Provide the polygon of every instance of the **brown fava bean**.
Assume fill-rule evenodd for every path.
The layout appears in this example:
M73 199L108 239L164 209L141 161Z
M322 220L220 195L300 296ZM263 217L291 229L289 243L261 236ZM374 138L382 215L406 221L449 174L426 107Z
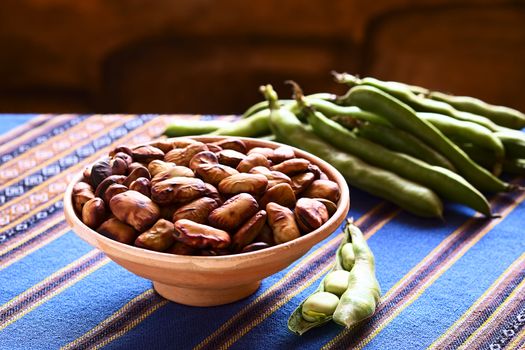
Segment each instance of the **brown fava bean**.
M151 193L150 192L150 180L146 178L142 177L140 177L131 183L129 189L132 190L139 192L145 195L146 196L150 197Z
M160 210L157 204L153 202L150 198L137 191L128 190L128 191L116 195L110 200L109 205L116 218L130 225L137 231L142 232L153 225L157 221L160 216Z
M109 152L109 156L112 157L116 156L116 154L120 153L124 153L130 155L131 157L132 153L132 149L127 146L123 145L119 145L111 151Z
M217 145L223 149L229 149L237 151L241 153L246 153L247 148L246 145L242 140L234 138L228 138L223 140L215 142L211 142L216 145Z
M174 223L175 230L174 235L177 240L192 247L202 249L220 249L227 248L230 244L231 240L229 234L222 230L185 219L181 219Z
M101 234L107 237L122 243L127 244L132 244L135 240L137 234L134 228L115 218L110 218L105 221L98 227L96 231Z
M260 174L265 176L268 180L268 188L270 188L278 184L282 183L286 183L291 185L291 181L290 177L278 171L271 170L267 168L260 166L256 166L258 167L255 167L248 172L251 174Z
M206 144L210 152L217 153L223 150L223 148L215 144L209 143Z
M132 162L128 167L128 174L135 170L137 168L145 168L147 169L146 165L142 164L144 163L136 162Z
M323 198L312 198L324 204L329 214L329 216L333 215L337 210L337 205L333 202L327 199Z
M88 190L93 192L93 189L91 185L85 182L81 181L77 183L73 186L73 188L72 193L75 194L85 190Z
M194 140L190 138L183 138L180 137L176 138L170 138L166 139L167 142L171 142L172 147L175 148L183 148L191 144L199 143L199 141Z
M203 151L198 153L192 157L189 163L189 168L194 171L201 165L206 164L217 164L218 162L218 158L216 154L212 152L208 151Z
M273 154L268 158L275 164L277 164L287 160L295 158L295 154L294 150L290 147L286 146L281 146L273 150Z
M166 252L166 253L178 255L196 255L200 251L197 249L192 247L181 242L176 241Z
M86 202L82 208L82 220L84 224L91 228L96 228L101 225L101 223L105 220L106 216L106 210L104 202L102 199L97 197L98 198L93 198Z
M314 181L321 178L321 176L326 176L322 170L316 165L314 164L310 164L307 170L309 172L313 173L315 177ZM327 177L326 179L328 179Z
M310 172L306 172L291 177L292 187L296 196L300 195L304 190L310 186L315 179L315 177L314 173Z
M291 175L303 172L307 170L310 163L308 160L301 158L296 158L292 159L286 160L272 167L272 170L281 172L287 175Z
M114 184L109 185L103 194L103 198L105 203L109 203L112 197L120 193L127 191L128 189L127 187L121 184L117 183L112 183Z
M131 155L123 152L118 152L112 157L115 159L119 158L125 161L127 166L129 167L129 165L133 163L133 159Z
M164 171L171 169L177 165L173 164L175 163L165 162L162 160L154 160L149 163L147 168L152 177L154 177L158 174Z
M298 200L294 210L294 214L298 225L303 232L306 233L310 232L320 227L328 220L329 216L326 206L322 203L314 199L308 198L302 198Z
M288 208L280 205L276 203L271 202L267 204L266 209L268 216L268 221L273 233L275 243L278 244L284 243L300 237L300 232L296 222L294 218L294 213Z
M164 205L160 206L160 218L171 221L173 217L174 212L179 208L179 205Z
M225 149L217 153L219 163L235 168L237 167L239 163L247 157L246 155L237 151L229 149Z
M96 197L91 189L84 189L72 194L72 198L74 207L77 212L77 213L81 213L82 209L86 202Z
M247 154L250 155L257 153L262 155L266 157L264 158L270 159L272 158L274 154L274 150L270 148L264 147L255 147L251 149L250 149Z
M139 167L137 167L128 175L123 183L125 186L130 187L131 183L133 182L137 179L142 177L147 179L151 179L151 176L147 168L143 166Z
M256 251L270 247L270 245L264 242L255 242L244 247L240 252L240 253L244 253Z
M275 243L272 230L271 229L268 225L269 224L265 223L262 228L261 230L255 239L256 242L263 242L271 246L275 245Z
M136 246L147 249L157 251L164 251L168 249L175 242L174 233L174 224L170 221L162 219L159 219L151 228L142 233L136 238L135 243Z
M95 194L96 197L104 198L103 197L106 191L111 185L116 184L123 184L125 181L126 177L122 175L112 175L103 180L96 189Z
M237 230L233 236L232 241L232 249L235 253L239 251L244 247L252 242L259 233L266 222L267 213L262 209L253 216Z
M153 143L151 143L151 146L155 147L161 150L165 153L166 153L173 149L174 148L173 143L173 142L168 139L162 139L164 140L160 140Z
M109 160L105 159L97 162L92 166L90 176L90 182L93 186L94 188L98 187L98 186L103 180L112 175L112 169Z
M219 183L218 188L220 193L228 195L233 195L241 193L248 193L253 195L258 196L265 192L267 188L268 184L268 179L264 175L256 174L251 174L242 173L229 176L224 179Z
M205 183L206 189L205 196L211 198L215 200L218 205L218 206L222 205L224 201L220 194L216 188L216 187L208 183Z
M257 153L254 153L250 154L238 164L236 169L240 172L242 173L244 172L248 172L255 167L259 167L259 166L263 167L268 168L270 167L270 163L267 158L263 154Z
M173 167L167 170L165 170L159 173L155 176L153 178L151 181L151 185L155 185L155 184L172 178L179 177L191 177L191 178L195 177L194 173L189 168L182 166L173 166ZM174 163L169 163L172 164Z
M200 142L196 142L190 144L183 148L176 148L167 153L164 158L165 161L172 162L180 166L188 166L191 159L197 154L203 151L208 151L208 147L204 143Z
M198 223L205 224L209 215L212 211L218 207L218 203L214 199L207 197L202 197L182 206L175 211L172 218L172 221L175 222L181 219L187 219Z
M225 201L223 205L217 208L211 212L208 218L209 223L213 226L231 232L241 226L244 222L246 220L252 216L257 212L259 207L257 202L254 197L246 193L241 193Z
M238 171L232 168L225 165L219 164L203 164L196 168L196 174L200 177L206 182L216 186L224 179L230 176L238 174Z
M330 180L323 180L319 179L314 181L303 193L303 197L314 198L324 198L329 200L335 203L338 201L340 194L340 190L337 184Z
M176 204L178 203L182 204L203 196L207 190L205 184L202 180L196 178L182 177L175 177L153 184L151 187L151 199L155 202L162 205Z
M265 208L268 203L273 202L289 208L294 208L296 201L296 197L292 188L289 184L285 183L281 183L274 186L267 190L259 201L260 207Z
M110 161L110 165L112 170L112 175L124 175L126 174L128 169L128 165L124 159L119 158L115 158Z
M91 167L86 167L83 171L83 177L82 181L86 183L90 184L91 180L90 181L91 173Z
M148 163L156 159L162 160L165 155L163 151L153 146L149 145L145 145L143 146L139 146L133 149L131 154L135 162Z

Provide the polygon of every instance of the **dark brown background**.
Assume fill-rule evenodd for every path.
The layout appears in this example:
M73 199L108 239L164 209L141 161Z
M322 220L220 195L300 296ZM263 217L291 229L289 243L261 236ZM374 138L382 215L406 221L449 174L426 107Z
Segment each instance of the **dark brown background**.
M208 0L90 0L82 1L60 0L1 0L0 5L0 112L106 112L155 113L240 113L251 104L261 99L257 88L261 83L274 82L282 96L289 96L289 89L281 84L286 78L298 81L307 92L327 91L342 92L341 87L332 82L329 72L333 69L422 85L455 93L472 95L525 110L525 1L409 0L367 1L350 0L311 1L287 0L216 1Z

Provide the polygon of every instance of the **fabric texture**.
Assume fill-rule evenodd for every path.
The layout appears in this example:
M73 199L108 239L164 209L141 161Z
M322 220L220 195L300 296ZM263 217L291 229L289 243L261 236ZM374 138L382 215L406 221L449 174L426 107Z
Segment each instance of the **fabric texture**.
M376 258L378 278L382 289L382 298L374 317L355 328L345 329L333 323L298 337L287 330L287 319L300 302L314 291L333 261L333 254L342 236L341 227L286 269L263 280L260 288L253 296L228 305L204 308L190 307L167 301L153 290L151 282L128 272L75 235L65 221L62 207L64 191L72 176L116 145L141 143L157 137L168 124L180 118L207 119L221 118L233 120L235 116L77 115L39 115L27 116L3 115L0 121L0 349L84 349L88 348L131 349L295 349L427 349L519 349L525 347L525 193L519 191L489 196L492 207L501 217L487 220L460 205L446 204L444 221L417 218L384 201L352 188L350 213L364 233ZM511 182L525 186L525 178L512 178Z

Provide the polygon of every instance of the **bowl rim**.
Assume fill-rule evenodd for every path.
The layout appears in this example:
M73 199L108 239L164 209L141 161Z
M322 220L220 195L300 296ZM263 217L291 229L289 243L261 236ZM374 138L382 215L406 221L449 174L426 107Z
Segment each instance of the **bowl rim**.
M141 257L161 262L186 262L190 260L194 263L216 261L227 261L233 258L240 260L250 260L267 255L279 254L291 249L295 246L311 240L315 241L309 246L308 250L334 232L347 216L350 206L350 196L348 184L340 172L330 164L322 159L310 153L289 145L273 141L247 137L196 135L179 137L154 139L148 142L132 146L136 147L150 145L156 142L169 140L188 139L204 142L212 142L232 138L243 140L256 145L252 147L269 147L274 149L281 146L292 147L297 157L311 158L322 170L329 169L329 173L336 178L329 177L329 179L336 182L341 190L336 212L319 228L291 241L255 251L216 256L180 255L150 250L119 242L105 236L85 225L75 212L72 201L72 193L74 185L82 180L83 172L81 171L74 176L67 187L64 196L64 213L68 222L75 234L92 246L94 245L88 238L99 241L135 257ZM76 226L83 228L82 233L77 232ZM97 249L104 251L99 246L95 245ZM324 231L331 231L324 235ZM84 234L89 235L87 239Z

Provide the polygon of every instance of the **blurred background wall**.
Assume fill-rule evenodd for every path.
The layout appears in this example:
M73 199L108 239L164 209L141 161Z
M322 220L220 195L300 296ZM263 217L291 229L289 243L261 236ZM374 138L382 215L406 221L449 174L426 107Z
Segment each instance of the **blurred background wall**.
M286 79L295 79L308 92L326 91L343 92L342 88L331 81L330 70L336 70L417 84L458 94L474 95L492 102L525 109L525 1L409 0L362 1L356 0L253 0L247 1L175 0L1 0L0 5L0 112L201 113L240 113L251 104L261 99L257 87L262 83L274 83L283 95L289 95L289 89L281 83Z

